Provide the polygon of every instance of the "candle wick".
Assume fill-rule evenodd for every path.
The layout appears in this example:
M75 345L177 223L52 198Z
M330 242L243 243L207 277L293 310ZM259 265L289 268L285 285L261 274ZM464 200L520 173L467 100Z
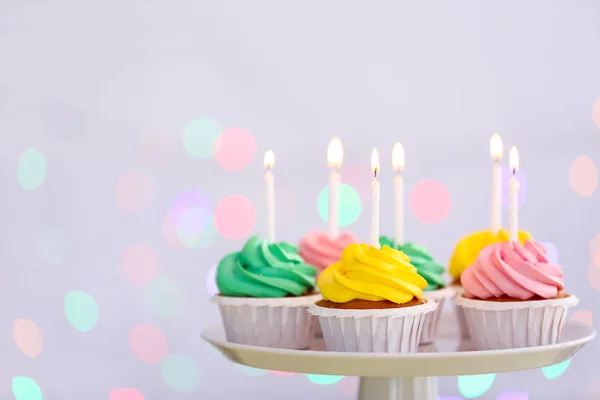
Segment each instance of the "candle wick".
M374 168L374 177L377 178L377 176L378 168Z
M514 177L516 174L516 168L513 168L512 173Z

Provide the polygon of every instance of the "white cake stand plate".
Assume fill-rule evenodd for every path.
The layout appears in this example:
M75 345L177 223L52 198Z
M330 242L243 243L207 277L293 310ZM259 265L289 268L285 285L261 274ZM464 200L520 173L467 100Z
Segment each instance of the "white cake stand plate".
M472 351L470 342L445 338L438 340L433 344L420 347L418 354L354 353L332 352L325 351L322 340L316 340L310 350L290 350L242 345L228 342L221 327L208 328L203 333L203 338L217 348L228 358L237 363L262 369L300 373L353 376L360 376L359 400L438 400L437 376L452 376L507 372L539 368L563 362L570 358L581 348L596 336L596 332L593 328L576 321L567 321L560 343L552 345L508 350L482 351Z

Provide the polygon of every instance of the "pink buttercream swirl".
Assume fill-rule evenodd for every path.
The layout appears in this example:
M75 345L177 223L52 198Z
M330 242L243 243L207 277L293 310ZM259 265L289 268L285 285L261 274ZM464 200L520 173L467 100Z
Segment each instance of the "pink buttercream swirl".
M334 238L330 237L327 232L316 231L312 231L302 238L299 244L299 253L306 263L315 267L321 271L330 265L340 260L343 250L349 245L358 242L358 239L353 235L347 232L343 232Z
M522 246L519 242L502 242L489 245L482 250L473 264L464 271L461 277L461 282L465 290L465 295L472 298L483 299L506 296L517 299L524 300L537 296L547 299L554 298L564 287L562 267L550 264L547 255L547 250L539 243L527 240Z

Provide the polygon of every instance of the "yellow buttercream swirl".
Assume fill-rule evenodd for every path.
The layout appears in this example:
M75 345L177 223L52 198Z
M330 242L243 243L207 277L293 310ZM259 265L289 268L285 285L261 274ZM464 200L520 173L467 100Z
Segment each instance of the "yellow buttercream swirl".
M509 233L505 230L500 230L498 234L488 231L482 231L476 232L462 239L457 245L451 258L449 266L449 274L454 278L458 279L466 268L473 264L478 255L483 248L491 244L501 242L505 242L509 240ZM531 240L532 236L527 232L520 230L518 234L519 240L522 244L527 240Z
M402 252L384 245L381 249L363 244L351 244L345 248L340 261L329 266L321 274L317 283L324 299L338 303L344 303L353 300L379 301L386 300L399 304L404 304L415 298L420 299L424 290L427 286L427 281L417 274L417 270L410 262L409 258Z

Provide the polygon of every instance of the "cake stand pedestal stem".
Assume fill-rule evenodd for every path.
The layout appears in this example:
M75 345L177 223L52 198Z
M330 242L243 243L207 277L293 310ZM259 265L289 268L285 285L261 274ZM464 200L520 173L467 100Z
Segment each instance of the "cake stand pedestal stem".
M360 377L360 383L358 400L438 400L438 389L436 377L398 377L386 378Z

